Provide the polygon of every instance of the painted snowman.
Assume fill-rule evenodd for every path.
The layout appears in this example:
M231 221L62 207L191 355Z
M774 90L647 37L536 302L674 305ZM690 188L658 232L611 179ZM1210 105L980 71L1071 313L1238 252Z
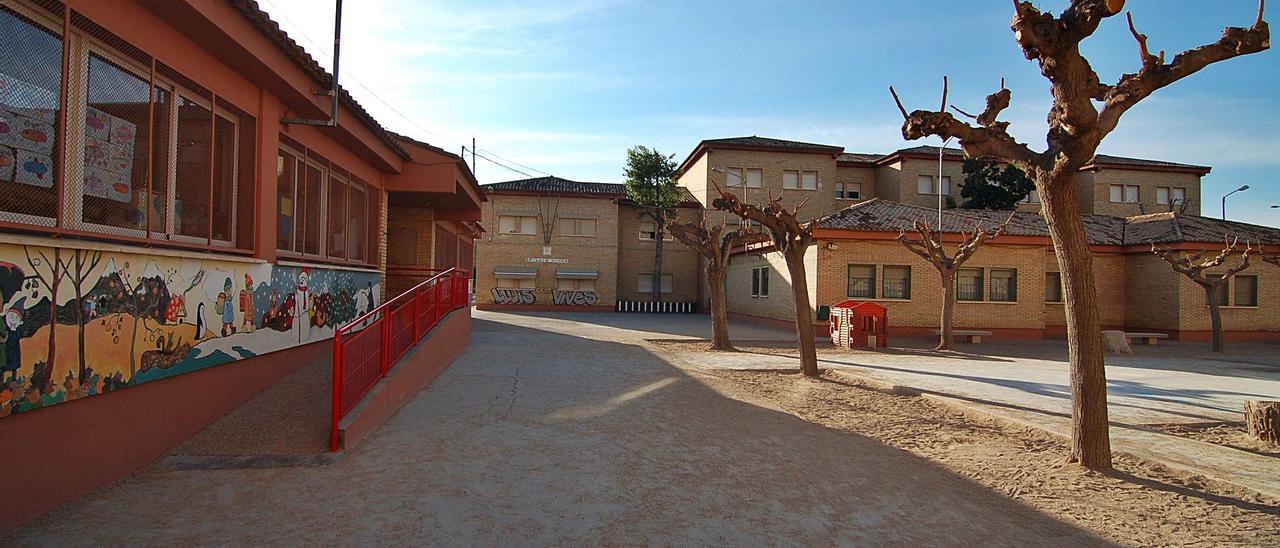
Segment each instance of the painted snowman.
M309 314L312 306L308 284L310 276L309 268L302 268L298 276L296 294L297 312L296 310L294 324L298 330L298 339L300 343L303 338L302 330L307 329L307 337L310 337L310 329Z

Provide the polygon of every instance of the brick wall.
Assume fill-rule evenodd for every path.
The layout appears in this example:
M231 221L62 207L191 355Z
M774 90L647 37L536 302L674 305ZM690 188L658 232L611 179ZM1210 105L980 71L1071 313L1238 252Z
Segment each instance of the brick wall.
M873 299L887 308L889 325L893 327L911 327L935 329L939 325L943 296L938 273L930 264L893 241L863 241L840 240L832 242L838 249L827 249L829 241L818 241L817 304L830 306L848 298L848 264L876 265L877 298L880 294L884 265L903 265L911 267L911 300ZM1045 322L1044 287L1045 249L1037 246L986 245L966 263L964 267L1013 268L1017 269L1017 302L957 302L954 320L956 328L1043 329ZM984 275L984 284L989 282Z
M1186 214L1200 215L1202 210L1200 186L1202 181L1198 175L1187 173L1112 169L1100 169L1091 173L1081 173L1076 180L1078 196L1085 213L1125 216L1168 211L1169 206L1156 203L1157 197L1157 187L1180 187L1186 189L1186 198L1189 204ZM1110 187L1114 184L1139 186L1139 204L1115 203L1110 202Z
M807 199L806 206L800 211L802 219L810 219L839 209L848 204L836 204L833 185L836 180L836 160L831 154L757 151L710 150L680 178L677 183L688 188L703 203L708 205L716 192L711 182L732 191L747 202L759 204L765 203L768 191L775 196L782 195L784 205L793 206ZM744 189L740 187L728 188L725 183L726 175L712 171L712 168L728 168L761 169L763 173L763 188ZM782 194L783 170L805 170L818 172L818 188L814 190L789 189ZM714 210L706 212L709 222L720 223L727 214Z
M1177 276L1170 266L1151 253L1133 253L1125 256L1126 269L1125 288L1125 305L1126 309L1125 322L1126 329L1137 330L1172 331L1177 330L1181 311Z
M556 270L561 269L596 269L600 275L595 282L597 306L611 308L616 300L619 221L617 204L610 198L559 197L550 199L528 196L490 194L490 200L482 206L482 223L491 229L477 243L476 299L478 304L493 304L493 290L498 282L494 272L496 267L512 267L537 268L535 305L552 306L552 292L557 286ZM558 199L558 214L591 217L597 220L597 233L595 237L568 236L561 233L561 223L557 221L550 243L551 255L544 255L543 226L533 235L499 234L498 213L521 212L538 213L544 209L553 210ZM561 263L529 262L530 257L539 260L565 260Z
M865 200L877 197L876 174L875 168L851 166L837 166L836 181L842 183L859 183L861 187L861 199L854 200L836 199L833 206L837 209L841 209ZM834 188L831 192L834 196Z
M618 207L618 225L617 298L623 300L652 300L651 293L638 293L639 274L653 272L655 247L654 240L641 240L639 236L640 222L649 218L641 219L639 208L623 205ZM663 241L663 271L672 275L672 293L662 295L664 301L692 302L698 300L700 275L698 254L677 240ZM678 208L677 222L696 222L700 215L700 210L693 208Z
M1129 287L1128 264L1127 256L1117 253L1094 253L1092 258L1093 270L1100 306L1100 318L1103 328L1123 329L1127 323L1128 295L1134 294L1134 290ZM1061 303L1045 303L1045 326L1065 329L1065 306ZM1045 272L1060 272L1060 267L1051 248L1045 248ZM1044 292L1039 297L1044 301Z
M887 178L883 183L878 183L877 188L897 187L898 202L925 207L936 207L938 198L936 194L922 194L918 192L917 176L924 175L938 179L938 164L936 160L905 159L896 163L892 169L882 168L876 171L879 176ZM961 203L960 190L964 178L962 161L948 160L943 163L943 174L951 178L951 194L957 203Z
M1223 330L1244 332L1263 331L1280 332L1280 268L1260 262L1256 258L1251 261L1251 266L1237 275L1258 275L1258 307L1222 306L1221 311ZM1185 331L1211 331L1211 320L1203 288L1182 275L1174 272L1171 267L1161 261L1169 277L1173 277L1177 280L1179 316L1178 329ZM1240 256L1236 254L1226 260L1223 266L1206 272L1221 274L1228 267L1240 265ZM1276 333L1274 339L1280 341L1280 333ZM1214 247L1208 247L1212 253Z

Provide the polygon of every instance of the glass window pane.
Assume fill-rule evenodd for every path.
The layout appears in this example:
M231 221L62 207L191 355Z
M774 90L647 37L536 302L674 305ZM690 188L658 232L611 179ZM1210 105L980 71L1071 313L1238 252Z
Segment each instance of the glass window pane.
M79 192L82 197L82 222L97 226L85 227L90 230L105 230L111 233L124 233L110 228L145 229L148 179L148 141L149 135L150 85L148 81L95 54L90 54L87 71L85 118L83 139L79 144L83 151L83 181L69 192Z
M296 212L296 198L295 193L298 176L298 169L297 158L290 153L280 149L277 159L277 210L278 222L276 247L281 250L298 251L295 242Z
M760 269L752 269L751 271L752 279L751 296L758 296L760 293Z
M983 298L983 275L981 269L959 269L957 272L957 286L956 299L962 301L981 301Z
M861 183L845 183L845 197L849 199L861 199Z
M942 183L941 185L942 189L941 192L945 195L951 195L951 180L949 176L943 176L941 179Z
M1139 188L1136 186L1129 185L1124 187L1124 196L1125 202L1130 203L1137 203L1139 200Z
M213 240L230 243L234 242L237 208L237 193L240 162L249 160L240 156L238 123L222 116L216 116L215 121L213 173L214 177L213 196Z
M579 224L580 234L587 236L595 236L597 233L597 221L594 219L580 219Z
M1233 280L1234 288L1234 306L1257 306L1257 288L1258 280L1257 276L1247 275L1236 275Z
M934 193L933 184L933 177L925 175L921 175L917 177L917 190L919 194L930 194Z
M783 189L794 189L798 188L799 174L795 171L783 171Z
M1120 185L1110 185L1109 190L1110 194L1109 198L1110 202L1118 203L1123 201L1123 187Z
M761 269L761 281L760 296L769 296L769 268L766 267Z
M725 171L726 182L726 186L743 186L744 182L743 170L740 168L730 168Z
M62 81L62 45L60 37L0 6L0 36L4 36L5 52L0 57L0 218L21 222L34 221L33 217L45 218L48 225L56 214L57 198L53 186L58 176L54 159L58 156L56 126L60 113L60 92Z
M1046 302L1055 303L1062 302L1062 295L1061 278L1060 273L1054 272L1046 272L1045 289L1045 296Z
M1166 187L1158 187L1157 192L1156 203L1162 205L1169 204L1170 193L1170 189Z
M1180 204L1185 202L1185 188L1171 188L1170 191L1170 197L1171 203L1176 204Z
M992 269L990 272L990 300L1001 302L1012 302L1016 301L1016 271L1008 269Z
M763 188L763 172L759 169L745 169L746 186L750 188Z
M366 230L368 230L366 193L363 185L353 182L350 188L350 196L348 208L348 258L362 262L367 261L364 244L367 240Z
M331 176L328 195L328 217L329 221L327 229L328 235L327 250L330 257L341 258L345 256L346 248L347 224L341 221L346 218L347 194L349 186L345 180Z
M802 173L802 188L808 190L813 190L817 189L817 181L818 179L816 171L806 171Z
M211 111L206 107L182 95L178 95L177 111L175 204L174 221L177 234L203 240L209 237L210 203L210 188L212 171L211 152L213 141Z
M849 297L870 298L874 298L875 276L875 267L870 265L849 265L848 270L848 284L847 293Z
M302 224L302 252L306 254L318 255L321 251L321 217L325 174L319 166L307 163L304 172L302 208L303 206L303 214L300 220Z
M882 291L882 298L891 299L910 299L910 266L884 266L883 271L884 277Z

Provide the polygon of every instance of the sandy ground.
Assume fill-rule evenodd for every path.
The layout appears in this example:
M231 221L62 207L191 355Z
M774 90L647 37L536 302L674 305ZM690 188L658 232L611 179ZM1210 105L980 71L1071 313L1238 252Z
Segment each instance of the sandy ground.
M838 378L809 379L793 374L724 371L707 373L717 380L708 383L731 397L745 399L761 398L806 420L852 435L864 436L933 460L942 466L1039 511L1054 515L1125 545L1273 545L1280 540L1280 501L1265 499L1253 493L1192 477L1180 476L1158 466L1148 466L1122 458L1116 462L1117 472L1109 475L1090 473L1063 463L1069 449L1059 440L1039 433L969 417L953 409L919 397L882 394L868 386Z
M1066 451L1052 440L972 420L919 399L891 396L842 384L769 373L738 373L681 367L643 339L665 336L705 336L705 319L670 316L574 315L504 314L477 312L472 349L356 449L330 466L215 470L177 470L155 467L52 512L4 539L17 545L309 545L388 544L489 546L498 545L979 545L1238 544L1271 545L1280 526L1276 503L1154 470L1124 468L1130 475L1096 476L1058 467Z

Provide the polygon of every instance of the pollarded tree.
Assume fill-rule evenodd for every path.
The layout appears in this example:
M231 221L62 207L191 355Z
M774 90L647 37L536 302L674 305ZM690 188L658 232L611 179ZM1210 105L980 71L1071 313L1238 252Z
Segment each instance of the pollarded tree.
M956 300L956 272L968 260L974 256L982 245L1000 235L1013 217L1012 213L1008 219L990 231L979 222L972 232L962 233L962 241L958 247L954 256L948 257L943 242L943 233L932 229L924 222L918 221L914 222L914 229L921 236L919 240L910 239L905 231L901 232L897 238L898 242L931 264L940 275L944 298L940 322L940 341L935 350L951 350L953 343L953 319Z
M655 252L652 287L652 300L656 302L661 301L662 289L662 269L664 232L666 224L676 216L676 206L681 202L682 193L676 182L677 167L673 156L663 155L656 150L643 146L637 146L627 150L627 160L625 190L627 197L641 208L641 218L651 218L655 226Z
M729 336L727 320L727 300L725 286L728 265L732 251L754 241L758 241L762 234L749 232L744 226L727 232L724 224L708 227L705 217L697 223L685 223L671 222L667 227L672 236L707 259L707 270L709 297L713 327L711 348L715 350L734 350Z
M753 221L768 229L774 246L784 257L790 277L796 317L795 321L801 365L801 371L804 375L812 377L820 375L817 365L813 313L808 292L804 255L813 242L813 233L817 221L800 222L797 217L799 210L806 204L806 199L789 211L781 202L781 195L774 197L771 192L764 207L744 202L735 195L716 186L720 196L712 201L712 206L719 210L731 213L746 221Z
M1183 254L1172 251L1166 246L1158 246L1152 243L1152 252L1172 267L1176 271L1204 289L1206 296L1206 301L1210 311L1212 330L1212 351L1223 352L1222 329L1220 307L1226 303L1219 302L1219 294L1225 294L1231 277L1249 268L1252 248L1247 243L1241 257L1242 263L1219 273L1206 273L1205 270L1219 267L1235 252L1238 242L1234 240L1227 243L1226 247L1216 256L1207 259L1205 251L1189 254Z
M1210 64L1269 49L1269 29L1263 18L1263 0L1259 4L1256 20L1250 28L1228 27L1218 41L1183 52L1166 63L1163 54L1150 54L1146 36L1137 32L1129 15L1129 29L1137 42L1141 68L1135 73L1122 75L1116 84L1104 84L1080 50L1080 43L1094 33L1103 20L1120 13L1124 0L1073 0L1060 16L1042 12L1030 2L1014 0L1011 29L1026 58L1037 62L1050 84L1053 103L1048 116L1047 150L1037 153L1007 133L1008 123L996 119L1010 105L1011 91L1003 88L987 97L986 109L974 119L976 127L946 112L946 101L940 111L918 110L909 114L899 99L898 106L904 117L903 137L911 141L929 136L956 137L969 157L990 156L1020 168L1036 183L1062 275L1066 311L1073 410L1072 461L1097 471L1111 468L1102 341L1097 296L1083 219L1076 200L1075 175L1092 159L1103 139L1116 128L1123 114L1156 91L1197 72Z

